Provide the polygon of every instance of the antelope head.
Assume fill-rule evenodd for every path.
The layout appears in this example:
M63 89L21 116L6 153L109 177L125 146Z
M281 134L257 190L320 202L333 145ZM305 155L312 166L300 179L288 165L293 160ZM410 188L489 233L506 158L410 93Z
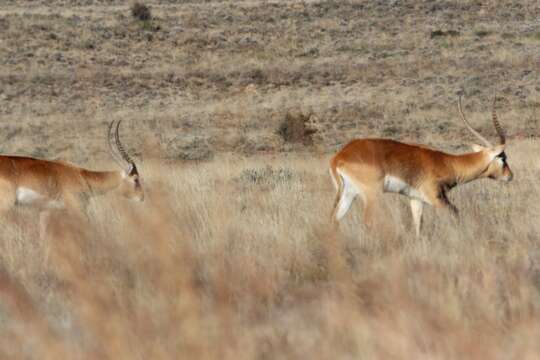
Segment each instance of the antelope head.
M483 152L489 160L489 163L482 175L489 178L502 181L508 182L512 180L513 174L507 162L507 157L505 153L506 135L499 122L495 111L496 97L494 99L492 113L492 121L499 138L499 145L494 145L474 129L466 119L463 113L461 103L461 94L458 100L458 108L462 119L465 125L471 133L477 137L484 145L473 144L472 147L474 152Z
M108 133L108 142L111 154L116 163L123 169L121 172L122 181L119 187L120 193L127 198L140 201L144 201L144 192L140 180L140 175L134 162L130 157L120 141L119 132L119 128L122 120L118 121L112 121L109 126Z

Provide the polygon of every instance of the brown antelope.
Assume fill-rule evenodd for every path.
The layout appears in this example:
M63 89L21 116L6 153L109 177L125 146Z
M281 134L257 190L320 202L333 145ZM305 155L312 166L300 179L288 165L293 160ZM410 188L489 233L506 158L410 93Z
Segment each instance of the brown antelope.
M120 121L109 124L108 135L108 142L112 157L124 169L120 171L92 171L61 161L52 161L19 156L0 155L0 211L5 212L15 205L29 205L38 207L42 210L67 208L84 211L89 198L112 191L116 191L129 198L144 201L144 195L136 165L129 156L120 141L119 136Z
M513 175L508 165L505 151L505 134L498 121L495 111L495 99L493 103L492 120L500 140L500 145L493 145L470 125L463 114L460 95L458 102L458 110L465 125L470 132L483 142L485 146L473 145L473 152L455 155L436 150L420 145L403 143L387 139L355 139L345 146L330 160L330 172L337 190L332 216L333 221L339 221L348 211L355 196L360 195L364 205L364 224L372 225L373 207L379 195L384 192L398 193L409 197L416 235L420 233L423 204L427 204L440 208L449 209L456 217L459 210L447 199L447 192L457 185L486 177L507 182L512 181Z

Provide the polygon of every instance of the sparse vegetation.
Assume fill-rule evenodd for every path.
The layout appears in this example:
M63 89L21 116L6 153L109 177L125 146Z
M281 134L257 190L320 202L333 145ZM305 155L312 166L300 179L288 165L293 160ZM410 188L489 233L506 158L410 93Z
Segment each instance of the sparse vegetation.
M131 9L131 13L134 18L140 21L149 23L148 22L152 19L152 16L150 8L144 4L142 3L136 2L132 5Z
M310 145L314 142L312 136L317 130L310 128L308 123L310 119L310 115L306 115L301 113L295 114L287 112L284 119L281 123L277 131L278 133L285 142L293 143L297 143L305 145Z
M253 185L266 185L285 184L291 181L293 177L293 173L290 169L282 168L277 168L275 169L268 165L263 168L257 168L247 169L243 170L239 177L239 181L244 184Z
M460 33L459 31L451 30L446 31L442 30L435 30L431 32L430 36L431 38L444 37L455 37L460 35Z
M479 29L481 30L476 30L474 33L476 36L481 38L484 37L492 35L492 31L487 30L483 29Z
M540 31L536 31L529 34L529 37L535 40L540 40Z

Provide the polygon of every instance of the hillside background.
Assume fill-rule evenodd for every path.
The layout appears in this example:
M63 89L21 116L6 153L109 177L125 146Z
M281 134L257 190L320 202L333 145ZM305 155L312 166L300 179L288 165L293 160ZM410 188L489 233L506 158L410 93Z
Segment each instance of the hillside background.
M98 156L105 158L104 134L108 120L125 119L124 139L142 155L145 144L169 159L207 159L218 153L233 152L246 156L295 150L279 136L279 128L288 113L310 115L310 127L315 131L312 151L329 153L353 137L382 136L456 149L472 139L458 120L456 108L457 91L465 91L465 111L473 123L487 135L493 134L488 115L494 94L503 98L497 108L510 136L531 137L538 136L540 24L540 7L536 1L380 1L262 1L148 2L153 18L145 22L132 18L129 1L6 1L0 10L0 63L2 134L2 151L86 162Z

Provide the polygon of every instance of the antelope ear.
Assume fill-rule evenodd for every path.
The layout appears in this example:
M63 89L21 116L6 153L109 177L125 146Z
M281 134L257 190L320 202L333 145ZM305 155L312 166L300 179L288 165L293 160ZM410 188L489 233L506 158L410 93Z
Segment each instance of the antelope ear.
M486 147L476 144L472 144L471 147L474 152L478 152L482 151L486 149Z
M129 167L127 173L130 176L138 175L138 171L135 164L132 162Z

